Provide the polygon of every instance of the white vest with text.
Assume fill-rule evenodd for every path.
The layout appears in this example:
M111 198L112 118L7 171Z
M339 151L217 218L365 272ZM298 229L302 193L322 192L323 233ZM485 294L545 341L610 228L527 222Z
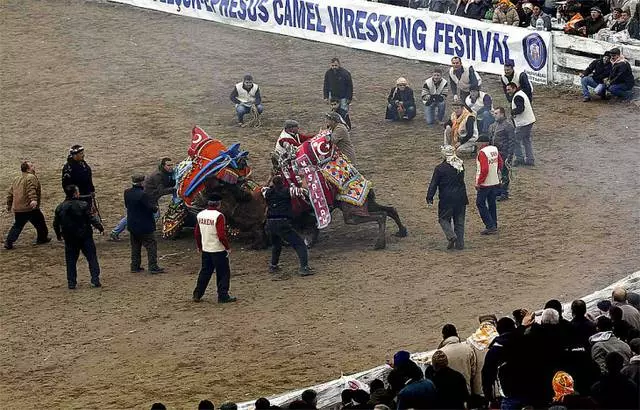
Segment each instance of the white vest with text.
M216 210L205 209L197 214L197 220L202 240L202 248L203 252L209 252L209 253L225 251L225 247L221 242L218 237L216 226L217 220L223 214Z
M528 97L524 91L520 90L514 94L512 101L512 109L516 108L515 100L516 96L521 96L524 101L524 110L522 113L512 116L516 127L521 127L529 125L535 123L536 119L534 113L532 109L531 103Z
M495 186L500 184L499 172L498 167L498 162L499 153L497 147L491 145L487 145L479 151L479 154L482 153L487 157L488 163L488 173L484 181L478 185L482 186ZM476 162L477 169L476 174L476 181L480 174L481 168L479 159L477 157Z
M243 103L252 104L255 102L255 96L258 89L258 85L254 83L250 91L243 88L243 81L234 85L238 93L238 100Z

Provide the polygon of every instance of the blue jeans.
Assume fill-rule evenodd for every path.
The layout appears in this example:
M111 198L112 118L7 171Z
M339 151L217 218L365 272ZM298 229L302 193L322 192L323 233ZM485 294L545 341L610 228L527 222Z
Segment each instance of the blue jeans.
M521 163L532 165L534 164L534 158L531 133L533 125L534 124L530 124L525 126L520 127L516 127L515 131L515 135L514 154L516 162ZM524 147L524 154L523 151L523 145Z
M251 112L251 106L249 106L242 104L237 104L235 108L238 119L239 122L243 122L243 116ZM259 114L263 112L264 108L262 104L257 104L256 107Z
M476 205L482 220L485 225L486 229L493 229L497 228L497 213L496 198L500 191L500 187L482 187L477 190Z
M477 113L478 127L479 134L488 134L490 125L494 123L495 119L490 111L490 110L483 108Z
M428 106L425 106L425 118L428 125L433 125L437 116L437 119L437 120L442 122L444 120L446 105L445 100L439 103L435 102ZM436 116L436 109L438 111Z
M112 233L116 235L118 235L122 233L127 227L127 218L125 215L114 228L113 227ZM160 217L160 213L159 211L155 213L154 214L154 219L157 221Z
M633 93L632 92L632 88L628 88L628 87L622 84L612 84L614 85L610 85L608 89L611 94L618 97L625 99L631 99Z
M581 78L581 81L583 97L587 98L591 97L589 90L589 86L590 87L595 89L595 93L601 96L605 94L605 85L601 83L595 81L592 76L586 76Z
M416 110L415 106L410 106L405 108L405 113L403 118L399 118L398 112L394 104L388 104L387 107L386 119L390 119L393 121L397 121L402 119L411 120L416 116Z

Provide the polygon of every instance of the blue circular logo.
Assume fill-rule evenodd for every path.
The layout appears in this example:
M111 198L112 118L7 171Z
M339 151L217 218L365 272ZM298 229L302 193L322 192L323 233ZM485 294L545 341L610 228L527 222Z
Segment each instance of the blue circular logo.
M535 32L525 37L522 42L524 56L531 68L535 71L539 71L546 65L547 59L547 50L546 45L541 36Z

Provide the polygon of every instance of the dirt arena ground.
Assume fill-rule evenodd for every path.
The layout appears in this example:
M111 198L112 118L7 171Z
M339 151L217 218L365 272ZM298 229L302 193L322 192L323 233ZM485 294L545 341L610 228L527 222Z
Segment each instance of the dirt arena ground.
M20 159L31 158L37 165L44 192L43 210L50 223L55 205L63 199L59 174L69 146L81 142L92 165L103 216L111 229L123 213L122 193L133 171L151 172L160 156L185 157L192 125L198 124L227 143L240 142L250 153L258 182L268 176L268 155L284 118L297 118L306 130L317 130L323 121L322 80L329 58L338 55L354 77L353 135L362 172L374 181L380 202L396 205L411 235L401 240L389 236L387 251L373 251L375 226L345 227L338 212L310 256L317 276L273 283L266 272L269 251L245 251L237 244L232 255L232 293L240 298L237 304L218 306L211 291L205 303L194 305L190 298L200 264L191 237L158 243L166 275L129 274L129 243L112 243L97 237L104 289L91 289L85 262L80 263L79 288L72 293L66 289L62 243L33 247L34 231L28 227L13 252L0 251L0 403L9 408L146 408L156 400L175 408L192 408L202 399L241 401L317 383L378 365L394 350L422 351L435 347L442 324L453 321L465 336L473 330L478 313L506 314L517 307L537 308L552 296L567 301L607 285L639 267L639 249L638 108L631 103L581 103L575 91L536 87L535 108L539 120L534 129L537 167L517 170L512 200L499 205L500 235L480 237L481 221L473 205L467 212L467 250L448 253L434 211L425 208L425 189L438 158L441 129L428 127L419 119L410 124L388 124L383 121L386 93L401 74L418 90L431 65L115 5L77 1L4 0L1 5L0 187L5 190L17 173ZM234 128L228 94L245 72L252 72L263 91L266 108L265 125L259 130ZM484 76L497 104L503 103L496 76ZM474 161L466 161L469 192L473 201ZM284 252L284 267L295 269L294 252ZM4 213L0 227L5 235L11 219Z

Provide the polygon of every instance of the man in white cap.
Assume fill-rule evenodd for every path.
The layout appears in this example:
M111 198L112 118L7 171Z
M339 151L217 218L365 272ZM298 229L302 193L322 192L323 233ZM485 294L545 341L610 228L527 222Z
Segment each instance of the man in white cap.
M429 207L433 204L434 197L437 190L439 193L438 216L438 221L442 228L448 242L447 249L456 249L460 250L464 249L464 230L466 207L468 204L468 200L464 178L464 170L463 161L455 155L455 149L450 145L441 146L441 153L443 157L443 161L435 169L427 192L426 201Z
M385 119L393 121L404 120L410 120L414 118L416 114L415 100L413 90L408 85L408 81L403 77L401 77L396 80L396 86L392 88L388 96L388 102Z
M354 147L348 130L341 116L335 112L330 112L324 115L327 120L326 126L331 132L331 138L330 136L331 143L335 145L341 153L345 155L350 162L355 165L356 163L356 156Z
M246 74L243 79L243 81L236 84L230 96L231 101L235 104L237 119L239 125L243 124L244 115L250 113L252 108L255 106L258 114L262 114L264 108L261 102L261 98L259 86L253 82L253 78L250 74Z

